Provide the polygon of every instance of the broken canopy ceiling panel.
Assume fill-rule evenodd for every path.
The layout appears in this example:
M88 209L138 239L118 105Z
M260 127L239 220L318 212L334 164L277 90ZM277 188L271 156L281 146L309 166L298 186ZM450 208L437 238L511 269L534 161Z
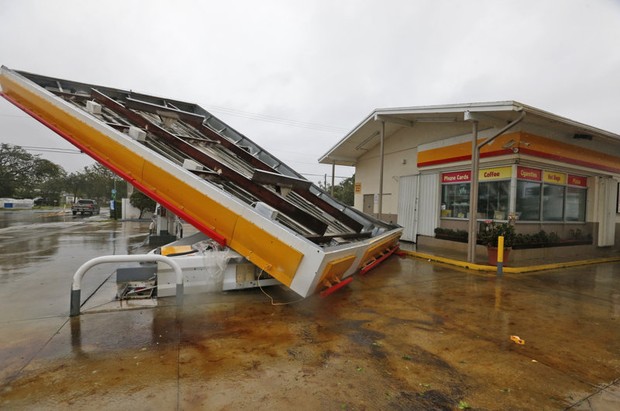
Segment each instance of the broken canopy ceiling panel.
M0 85L4 97L163 205L217 241L230 247L302 296L306 296L325 286L340 281L394 247L400 236L401 228L377 220L337 201L256 144L196 104L138 93L15 71L2 67L0 74Z

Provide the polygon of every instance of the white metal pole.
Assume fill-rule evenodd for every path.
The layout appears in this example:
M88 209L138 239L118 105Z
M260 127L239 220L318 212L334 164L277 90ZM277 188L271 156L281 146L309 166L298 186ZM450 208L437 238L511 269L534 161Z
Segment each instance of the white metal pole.
M332 197L334 194L335 176L335 161L333 161L332 163L332 167L331 192Z
M385 122L381 120L380 137L380 159L379 182L379 186L378 209L378 218L382 221L382 214L383 192L383 187L384 165L384 146L385 126Z
M472 161L470 181L470 198L468 234L468 248L467 261L475 264L475 253L477 238L477 216L478 194L478 180L479 158L479 149L477 141L478 137L478 121L472 121Z

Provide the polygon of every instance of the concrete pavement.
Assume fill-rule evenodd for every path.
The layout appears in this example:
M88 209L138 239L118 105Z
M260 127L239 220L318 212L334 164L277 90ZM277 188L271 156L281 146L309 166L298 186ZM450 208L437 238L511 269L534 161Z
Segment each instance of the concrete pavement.
M91 299L80 317L68 319L70 282L74 271L87 259L104 254L123 253L139 244L148 224L69 219L59 224L0 230L0 408L7 409L240 409L467 409L618 409L620 405L620 263L614 262L524 274L496 275L418 259L393 257L365 276L357 276L350 285L325 299L314 296L301 301L285 289L274 287L264 289L279 306L258 290L187 296L183 307L174 306L174 298L161 298L150 307L128 307L113 303L113 291L104 286ZM85 277L84 295L92 294L109 276L111 269L105 266ZM510 336L519 336L526 344L516 344Z

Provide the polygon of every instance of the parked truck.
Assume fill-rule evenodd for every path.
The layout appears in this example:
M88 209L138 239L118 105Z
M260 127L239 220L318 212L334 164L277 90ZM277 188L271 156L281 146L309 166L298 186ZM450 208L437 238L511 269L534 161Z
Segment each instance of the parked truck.
M100 213L100 207L95 200L91 199L81 199L72 205L72 214L75 215L79 213L82 215L87 214L92 215Z

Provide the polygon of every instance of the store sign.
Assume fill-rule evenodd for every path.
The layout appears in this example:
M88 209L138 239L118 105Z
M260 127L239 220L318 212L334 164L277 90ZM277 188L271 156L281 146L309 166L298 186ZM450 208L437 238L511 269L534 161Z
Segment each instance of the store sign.
M587 177L549 171L544 171L537 169L519 166L517 169L517 178L521 180L540 181L545 181L543 182L559 185L569 185L581 187L587 187Z
M543 174L543 181L546 183L556 184L561 185L565 185L566 183L566 175L567 174L548 171L544 171Z
M523 167L519 166L518 168L517 166L517 179L536 181L541 181L542 177L542 170L538 169Z
M479 171L479 180L482 181L497 180L510 179L512 176L512 167L501 167L489 169L484 169Z
M357 195L358 194L362 192L362 183L358 183L360 182L356 183L355 182L354 191Z
M471 171L463 171L459 172L442 173L442 183L446 184L449 183L462 183L471 181Z
M582 176L570 175L569 173L568 178L568 185L576 186L581 187L587 187L587 177Z

